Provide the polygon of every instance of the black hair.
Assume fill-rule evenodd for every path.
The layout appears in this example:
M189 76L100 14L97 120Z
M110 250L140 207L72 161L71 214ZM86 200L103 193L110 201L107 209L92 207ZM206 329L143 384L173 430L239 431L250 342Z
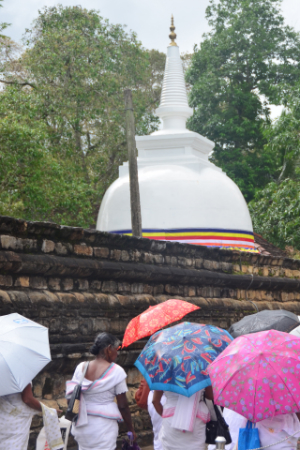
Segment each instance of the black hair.
M112 346L110 347L117 348L120 344L120 340L111 334L106 332L101 332L95 339L94 343L90 349L90 353L91 353L96 356L103 356L104 358L104 351L107 347Z

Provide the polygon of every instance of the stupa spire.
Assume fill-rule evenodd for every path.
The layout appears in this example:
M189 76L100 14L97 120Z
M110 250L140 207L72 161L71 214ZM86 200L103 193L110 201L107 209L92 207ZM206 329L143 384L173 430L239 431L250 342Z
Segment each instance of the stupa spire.
M175 40L177 36L175 32L174 33L175 28L174 23L174 18L172 14L171 16L171 22L169 38L171 39L171 43L168 45L173 46L177 46L176 42L175 41Z
M167 49L167 56L163 82L160 105L156 112L156 114L163 120L163 130L181 130L186 129L186 120L192 115L193 111L188 105L187 95L184 75L183 71L182 62L180 57L179 48L175 42L176 36L173 15L171 18L170 36L171 42Z

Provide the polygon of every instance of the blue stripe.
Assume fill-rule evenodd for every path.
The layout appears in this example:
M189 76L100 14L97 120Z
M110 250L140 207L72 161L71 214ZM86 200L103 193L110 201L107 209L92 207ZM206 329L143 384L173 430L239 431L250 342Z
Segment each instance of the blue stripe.
M240 230L218 229L207 229L185 228L183 229L142 229L143 232L152 233L150 232L156 233L161 232L161 233L190 232L221 232L228 233L247 234L253 237L253 232ZM132 229L128 229L126 230L120 230L108 231L109 233L118 234L132 233Z

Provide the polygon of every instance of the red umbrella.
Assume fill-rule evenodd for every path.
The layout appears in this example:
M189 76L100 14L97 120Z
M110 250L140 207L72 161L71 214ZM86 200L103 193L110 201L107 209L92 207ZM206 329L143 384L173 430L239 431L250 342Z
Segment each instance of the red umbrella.
M125 331L122 347L126 347L138 340L151 335L160 329L183 318L187 314L201 308L185 301L175 299L171 299L167 301L152 307L151 306L145 311L130 321Z

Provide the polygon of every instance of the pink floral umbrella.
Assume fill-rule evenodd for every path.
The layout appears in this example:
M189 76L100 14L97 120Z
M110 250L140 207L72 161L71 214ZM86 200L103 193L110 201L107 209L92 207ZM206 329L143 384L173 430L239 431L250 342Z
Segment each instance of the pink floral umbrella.
M256 422L282 414L286 414L300 411L300 338L289 334L273 330L245 335L235 339L208 367L208 372L210 376L214 393L214 399L215 403L237 412L251 421Z

